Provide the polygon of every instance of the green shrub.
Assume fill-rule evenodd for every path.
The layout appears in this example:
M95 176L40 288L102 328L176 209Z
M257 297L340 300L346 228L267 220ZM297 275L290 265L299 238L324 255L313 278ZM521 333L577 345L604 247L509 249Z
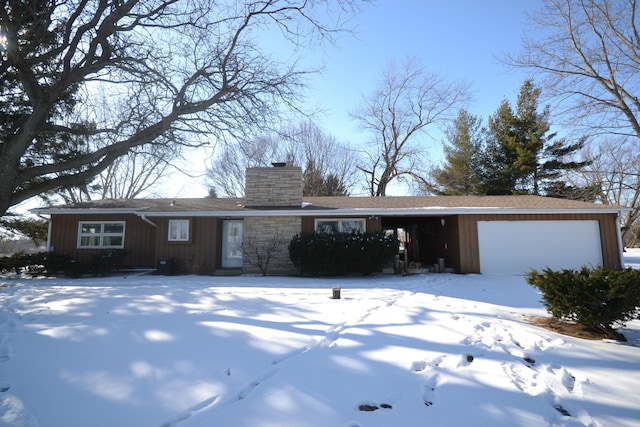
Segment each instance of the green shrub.
M110 250L105 250L98 254L94 255L88 267L89 272L95 276L109 276L113 271L121 268L124 259L128 253L128 251L123 249L112 249Z
M106 276L110 274L115 270L121 268L122 263L129 251L121 249L112 249L110 250L105 250L95 255L90 262L79 262L67 255L58 254L53 252L43 252L32 254L17 253L6 257L0 257L0 272L10 272L20 273L24 271L44 271L48 274L54 275L59 273L63 273L69 277L76 278L89 274L96 276Z
M63 272L67 271L70 265L73 261L71 257L67 255L60 254L53 252L45 253L45 269L48 274L53 275Z
M23 252L18 252L14 254L0 258L0 271L5 272L13 272L17 274L28 271L36 271L44 269L45 259L45 253L39 253L27 254Z
M542 292L544 305L550 314L555 318L568 320L603 331L612 338L621 338L615 331L615 326L623 326L625 322L637 316L640 305L640 270L627 269L623 270L613 270L601 268L592 270L586 267L579 270L568 270L554 271L546 268L542 273L531 271L527 277L527 282L531 285L537 287Z
M398 251L398 241L394 238L385 236L381 233L307 233L294 236L289 245L289 255L294 265L301 268L301 272L315 275L322 274L340 275L349 272L357 272L365 275L381 270L385 263L393 259Z

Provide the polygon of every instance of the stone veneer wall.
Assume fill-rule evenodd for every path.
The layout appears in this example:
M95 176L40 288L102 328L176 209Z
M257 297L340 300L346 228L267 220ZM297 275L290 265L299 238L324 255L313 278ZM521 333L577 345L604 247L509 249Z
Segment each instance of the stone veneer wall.
M245 206L255 206L300 207L302 203L303 185L303 179L301 167L283 167L257 168L246 168L245 196Z
M289 258L288 245L294 235L301 232L302 221L301 217L279 217L261 216L261 217L244 217L243 240L243 273L261 273L257 260L256 251L264 258L270 251L270 257L267 274L291 274L297 271ZM286 166L282 167L258 168L246 168L245 197L245 207L283 207L300 208L302 203L303 187L303 177L301 168ZM274 249L274 241L278 243Z
M301 232L302 218L297 217L248 217L244 218L243 241L243 273L262 273L256 261L256 249L263 256L272 251L267 274L294 274L298 272L289 258L288 246L293 236ZM278 241L277 249L273 250L272 242Z

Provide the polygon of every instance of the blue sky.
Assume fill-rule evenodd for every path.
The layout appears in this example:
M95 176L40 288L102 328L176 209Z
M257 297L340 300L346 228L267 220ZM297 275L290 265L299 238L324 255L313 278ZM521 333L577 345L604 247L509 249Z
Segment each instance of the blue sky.
M485 119L495 111L504 97L514 101L527 74L521 70L511 70L496 58L505 52L518 53L525 27L526 13L533 13L542 5L540 0L456 0L448 1L422 0L380 0L377 6L370 7L356 17L354 24L357 30L356 35L342 35L334 47L329 47L317 53L324 59L326 70L324 74L313 79L310 103L316 102L325 112L325 116L318 119L322 128L343 141L364 142L348 112L357 108L363 96L373 92L382 70L390 61L401 62L408 57L417 57L429 72L435 72L454 80L463 80L471 83L474 100L467 109Z
M362 146L372 138L360 131L349 113L358 107L363 97L375 90L383 68L392 61L399 63L409 57L415 57L424 65L427 73L436 72L453 80L465 81L471 84L473 100L467 107L470 112L481 117L484 122L495 112L505 97L514 103L521 85L528 76L524 70L512 70L496 58L505 53L517 53L526 27L527 13L535 13L542 6L542 0L378 0L377 5L369 6L356 16L350 24L355 30L355 34L347 33L338 36L335 45L320 46L303 54L314 65L324 64L324 73L311 77L307 101L309 107L319 107L323 112L314 120L324 131L353 146ZM184 180L176 176L175 187L166 191L168 197L200 197L208 194L201 176ZM442 156L442 133L433 126L420 142L429 152L430 158L437 162ZM268 33L263 39L267 46L286 57L291 46L274 46ZM206 156L199 155L188 164L193 174L198 163L202 162L202 171L210 163ZM392 195L402 195L404 189L391 189Z
M363 96L372 93L384 67L392 61L399 63L409 57L416 57L425 67L427 73L436 72L453 80L464 80L471 84L473 100L468 106L470 112L481 117L484 121L495 112L505 97L513 103L527 74L522 70L511 70L496 58L504 53L517 53L525 30L526 14L536 12L541 6L542 0L378 0L377 5L368 7L356 16L350 25L356 29L354 34L346 33L339 36L334 45L320 46L303 54L313 65L324 64L325 73L313 76L306 101L309 107L319 107L324 112L316 117L316 122L324 131L353 146L361 146L372 138L360 132L349 113L357 108ZM195 177L190 179L173 176L173 188L165 190L167 197L200 197L207 194L203 177ZM431 159L437 162L442 156L442 133L433 126L420 142L427 148ZM286 56L290 54L290 45L277 45L268 33L261 37L267 47ZM209 163L208 156L200 154L188 162L192 174L199 175L195 170L200 163L203 171ZM391 190L392 195L402 195L405 190L398 188Z

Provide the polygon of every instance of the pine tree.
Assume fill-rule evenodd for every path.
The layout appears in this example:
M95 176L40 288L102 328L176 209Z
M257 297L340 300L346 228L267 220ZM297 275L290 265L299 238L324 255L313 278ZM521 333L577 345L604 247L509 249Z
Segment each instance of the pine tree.
M340 180L338 176L332 173L325 174L317 167L315 162L309 159L303 173L303 196L307 197L318 196L347 196L348 192L344 183Z
M488 119L488 129L483 156L481 176L483 193L491 195L502 195L514 193L519 174L518 149L518 137L515 131L516 126L514 113L508 101L504 99L495 114Z
M543 151L539 157L535 180L538 189L548 196L578 200L591 201L595 201L600 191L599 185L588 185L583 187L577 186L572 186L563 181L563 176L565 172L579 170L591 164L592 160L578 161L567 159L578 151L583 149L586 143L586 136L574 143L570 143L565 139L559 139L545 146Z
M444 145L445 161L444 166L434 169L431 175L435 183L428 187L431 192L442 195L465 195L482 194L480 170L483 140L481 119L471 114L463 108L458 114L452 125L446 132L448 142Z
M488 133L485 150L485 160L483 166L483 183L486 194L527 194L546 195L548 191L557 196L556 190L563 187L562 174L566 171L579 169L589 164L589 161L578 162L567 159L585 146L585 137L573 143L565 139L556 139L557 133L550 133L550 107L546 106L541 112L538 112L540 91L531 80L525 80L518 97L516 111L513 111L508 101L504 100L495 114L489 118Z

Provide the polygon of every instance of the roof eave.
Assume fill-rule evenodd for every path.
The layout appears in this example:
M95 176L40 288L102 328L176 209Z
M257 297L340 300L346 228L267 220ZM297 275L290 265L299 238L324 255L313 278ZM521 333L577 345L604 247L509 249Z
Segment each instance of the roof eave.
M65 215L74 214L135 214L144 212L146 208L35 208L30 210L31 213L43 215L61 214Z
M93 214L123 214L144 215L148 217L221 217L232 218L278 216L288 217L299 216L307 217L330 216L334 217L339 216L443 216L467 214L496 214L501 215L516 214L617 214L631 209L618 207L604 208L570 208L554 209L508 208L494 207L490 208L464 207L386 208L329 208L315 209L311 206L300 209L256 210L247 209L241 210L189 211L151 211L144 208L76 208L56 209L42 208L32 209L31 212L38 214Z

